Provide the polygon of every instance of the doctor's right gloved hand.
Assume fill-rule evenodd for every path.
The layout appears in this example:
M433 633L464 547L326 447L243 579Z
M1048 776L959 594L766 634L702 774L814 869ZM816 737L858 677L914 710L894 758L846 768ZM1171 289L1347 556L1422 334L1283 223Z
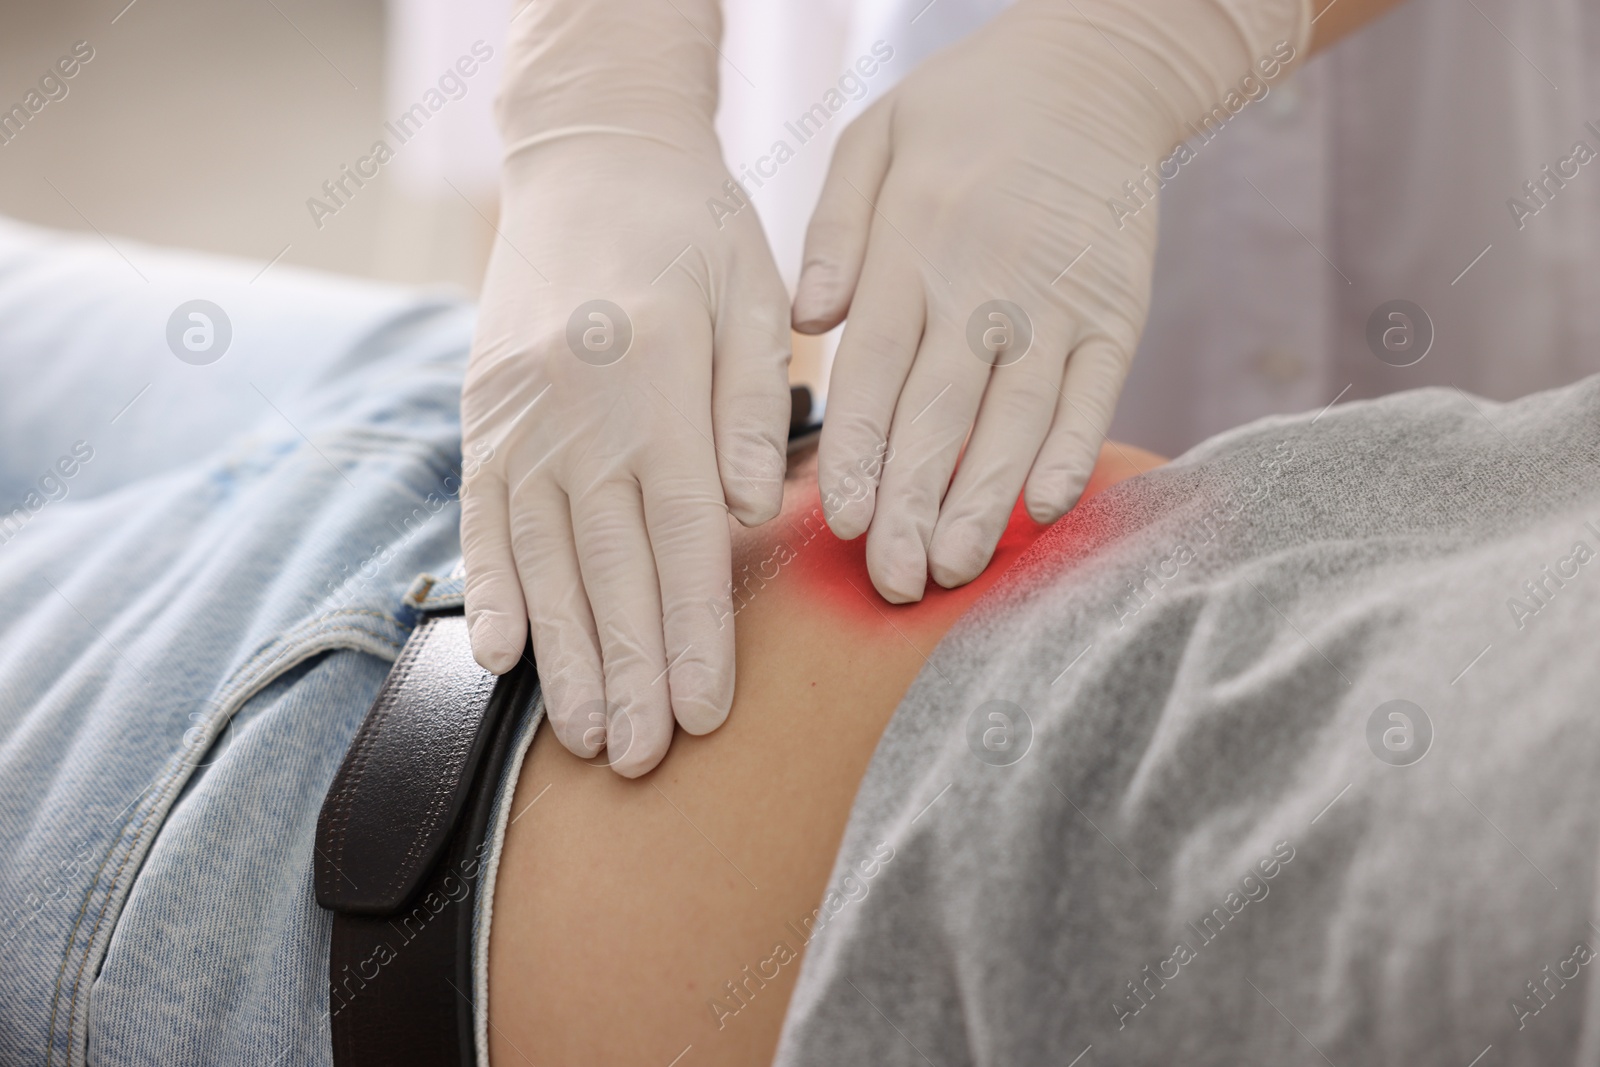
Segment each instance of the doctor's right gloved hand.
M1020 494L1035 521L1053 521L1076 502L1093 468L1146 317L1156 237L1156 168L1178 145L1260 98L1306 48L1310 32L1309 0L1019 0L981 29L914 70L843 132L811 226L793 312L795 329L816 334L848 319L833 368L818 464L825 514L835 533L848 540L868 531L867 559L874 586L891 602L920 600L929 573L946 588L970 582L987 564Z
M500 674L518 662L530 633L547 713L560 742L583 757L605 750L612 769L631 777L652 769L666 752L676 723L696 735L720 726L730 709L734 677L728 513L749 525L771 519L781 504L789 413L787 297L753 208L722 216L708 210L708 199L726 203L730 186L713 128L719 19L715 0L532 0L514 22L497 116L507 145L500 219L462 398L463 451L473 466L463 491L462 544L467 573L466 606L474 654L483 667Z

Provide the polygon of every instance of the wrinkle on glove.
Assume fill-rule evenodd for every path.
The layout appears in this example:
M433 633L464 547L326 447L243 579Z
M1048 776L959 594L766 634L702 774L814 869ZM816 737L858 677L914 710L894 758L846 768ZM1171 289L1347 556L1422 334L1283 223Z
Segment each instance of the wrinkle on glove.
M1146 318L1157 228L1156 209L1118 213L1109 205L1137 187L1154 199L1153 167L1216 112L1225 118L1305 52L1311 31L1309 0L1021 0L966 39L918 68L844 131L807 237L804 267L792 312L796 329L821 333L849 316L834 365L818 467L829 524L842 539L868 534L868 566L880 594L895 603L920 599L929 573L946 588L968 582L986 566L1019 494L1035 521L1052 522L1077 501L1094 465ZM871 457L892 456L879 470Z
M714 0L631 0L603 3L533 0L513 20L506 77L495 109L506 147L499 239L492 251L462 403L464 447L480 460L464 482L462 540L467 572L466 605L476 658L489 670L507 671L531 641L551 725L564 746L630 776L646 773L665 755L675 723L691 733L709 732L726 719L733 693L733 629L725 624L731 569L727 514L755 525L780 507L789 409L787 298L753 210L718 220L704 206L730 184L713 128L720 19Z

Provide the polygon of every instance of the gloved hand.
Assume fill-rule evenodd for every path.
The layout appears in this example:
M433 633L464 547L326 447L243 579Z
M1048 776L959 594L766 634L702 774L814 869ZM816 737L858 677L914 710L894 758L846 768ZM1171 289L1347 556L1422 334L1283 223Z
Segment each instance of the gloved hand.
M719 20L715 1L534 0L514 22L498 116L507 147L500 218L462 398L463 451L475 464L463 489L462 540L467 575L466 606L475 657L487 670L502 673L518 662L529 628L548 717L564 746L586 757L606 746L611 767L628 777L645 773L663 758L676 722L697 735L720 726L731 706L734 662L728 512L748 525L768 520L781 504L789 412L787 296L753 209L726 210L734 195L713 129Z
M1310 0L1020 0L982 29L914 71L844 131L810 228L793 314L795 329L816 334L849 317L834 364L818 463L825 513L834 532L849 540L870 528L866 557L876 589L894 603L921 599L928 572L946 588L969 582L986 566L1020 492L1033 519L1052 522L1076 502L1093 468L1146 316L1156 234L1156 165L1216 111L1224 122L1307 48Z

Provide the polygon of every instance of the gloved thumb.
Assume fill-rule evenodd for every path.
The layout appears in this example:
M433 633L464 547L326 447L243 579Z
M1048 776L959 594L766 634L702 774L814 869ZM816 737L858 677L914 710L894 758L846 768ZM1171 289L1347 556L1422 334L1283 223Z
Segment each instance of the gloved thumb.
M838 325L847 315L862 265L874 214L874 204L890 162L889 129L892 96L872 106L843 132L835 148L827 178L807 230L802 269L792 310L793 329L806 334L821 334Z
M713 433L724 497L730 512L745 526L759 525L776 516L781 507L786 461L786 441L792 404L787 377L791 346L789 328L784 315L784 293L774 265L767 254L767 270L746 269L732 278L725 294L725 309L718 317L713 348L712 401Z

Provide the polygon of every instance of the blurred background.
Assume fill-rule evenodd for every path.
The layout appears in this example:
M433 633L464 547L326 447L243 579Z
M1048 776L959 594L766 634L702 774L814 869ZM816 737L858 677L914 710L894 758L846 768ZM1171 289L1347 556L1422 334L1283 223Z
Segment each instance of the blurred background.
M1593 300L1593 264L1600 263L1600 182L1589 168L1531 223L1506 211L1530 180L1600 121L1600 23L1591 0L1413 0L1306 65L1245 111L1163 191L1151 314L1111 434L1170 455L1251 419L1426 385L1447 385L1501 399L1591 374L1600 345L1600 301ZM234 255L268 270L281 263L476 293L495 234L499 150L492 114L513 0L71 0L26 4L11 0L0 37L0 213L38 224ZM894 59L751 195L791 291L801 262L804 229L838 135L856 115L922 60L992 17L1007 0L724 0L719 129L729 170L743 180L772 147L875 42L892 46ZM1396 302L1415 310L1427 329L1421 362L1400 364L1373 348L1369 328ZM392 131L475 46L490 54L403 139ZM792 377L823 392L836 335L796 339ZM75 48L89 56L46 102L36 89ZM358 186L350 176L381 137L396 145L394 156ZM4 125L32 92L34 113Z
M305 202L368 150L387 120L407 109L475 39L500 49L507 3L479 0L445 4L351 0L328 4L297 0L69 0L60 3L9 5L0 51L0 102L19 98L77 41L87 41L94 54L57 99L0 151L0 211L27 221L231 254L394 280L444 283L475 291L491 243L498 148L489 112L499 73L492 59L461 97L432 118L348 204L317 227Z
M0 212L31 223L233 255L262 264L292 264L400 282L442 285L476 294L494 236L500 143L491 118L511 0L341 0L64 0L47 4L8 4L0 49L0 106L12 107L79 41L93 51L65 88L0 149ZM755 0L727 3L721 126L730 167L762 154L774 138L774 114L799 114L809 105L807 89L832 82L847 27L843 0L822 0L805 12L764 12ZM821 183L839 120L762 190L758 204L791 287L799 264L804 221ZM388 129L480 40L494 52L465 86L402 144ZM335 213L315 212L307 201L335 204L323 187L357 164L380 136L396 146L394 157L359 188L347 179ZM832 339L797 338L795 379L822 386ZM806 48L791 48L798 35L809 38Z

